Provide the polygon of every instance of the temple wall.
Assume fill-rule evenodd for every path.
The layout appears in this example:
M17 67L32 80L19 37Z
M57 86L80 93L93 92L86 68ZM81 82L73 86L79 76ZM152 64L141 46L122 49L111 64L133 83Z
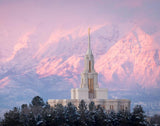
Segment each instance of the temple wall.
M105 88L96 88L95 91L95 98L98 99L107 99L108 97L108 90Z
M73 88L75 89L71 89L71 99L88 99L89 98L88 93L89 89L87 88Z
M86 99L84 100L88 106L89 104L92 100L95 104L96 105L100 105L106 109L106 111L113 111L117 113L117 112L122 111L126 111L130 112L130 100L124 99L116 99L112 100L106 99ZM61 105L66 106L69 102L73 103L76 107L78 107L80 102L83 99L50 99L49 98L48 103L51 107L53 107L57 104L63 104Z

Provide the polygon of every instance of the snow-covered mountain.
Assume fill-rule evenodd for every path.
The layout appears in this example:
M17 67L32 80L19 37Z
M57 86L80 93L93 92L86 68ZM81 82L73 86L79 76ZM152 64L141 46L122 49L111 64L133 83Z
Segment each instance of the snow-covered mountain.
M134 28L125 36L121 39L113 46L103 55L96 61L95 67L98 72L102 75L103 75L107 83L109 84L113 83L118 84L118 83L123 85L117 85L119 86L117 87L122 86L125 88L133 88L136 83L140 85L145 88L159 88L160 80L160 56L159 58L160 53L160 49L157 48L157 49L153 47L153 40L152 36L149 35L144 32L139 28Z
M36 31L28 35L24 45L19 48L12 58L0 64L0 96L1 100L0 111L4 111L8 108L22 104L27 103L36 95L42 96L46 100L49 98L70 98L70 90L71 88L80 86L80 73L82 72L84 63L83 58L87 50L88 42L87 31L86 34L84 28L78 28L68 31L62 31L52 32L48 35L49 37L42 42L36 39L37 34ZM146 33L138 27L135 27L131 29L122 31L117 26L109 26L105 25L94 28L91 34L91 41L93 53L95 57L95 68L99 75L99 86L109 88L109 98L130 98L133 104L139 103L143 105L147 111L150 107L157 109L157 107L152 107L153 106L150 102L157 104L160 100L159 96L160 86L160 47L155 47L154 40L155 42L154 36Z

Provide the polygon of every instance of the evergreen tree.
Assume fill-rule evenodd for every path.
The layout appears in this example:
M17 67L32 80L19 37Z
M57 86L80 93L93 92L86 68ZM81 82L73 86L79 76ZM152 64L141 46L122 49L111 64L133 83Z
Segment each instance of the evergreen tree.
M54 120L55 116L54 113L54 109L52 107L51 108L47 102L45 105L45 107L43 107L42 116L43 122L45 125L46 126L50 126L54 125Z
M65 118L66 122L69 126L73 126L78 125L78 122L80 117L78 113L77 112L77 107L76 109L75 105L73 105L70 101L67 105L65 113Z
M43 99L38 96L37 96L32 99L31 105L30 103L29 107L27 104L23 104L20 109L16 108L16 107L9 111L4 114L4 118L1 123L0 125L5 126L51 126L55 125L66 126L114 126L145 126L148 124L146 120L146 117L144 113L143 108L139 105L135 106L132 113L123 111L118 113L114 113L113 111L107 114L105 109L99 105L96 107L94 103L95 102L90 102L87 110L87 105L84 100L81 100L77 111L77 108L71 102L66 105L68 106L63 106L62 104L58 104L53 107L49 107L48 103L44 103ZM159 116L155 116L151 118L151 124L159 123Z
M45 104L42 98L38 96L35 96L32 100L30 105L31 111L32 115L33 114L36 121L38 123L42 122L43 119L42 118L43 106L44 108Z
M109 112L107 118L107 124L110 126L118 126L116 125L119 124L117 114L116 114L113 110ZM109 121L108 122L108 120L109 120ZM118 123L117 123L117 122L118 122Z
M87 105L84 100L81 100L78 107L78 112L80 115L79 125L83 126L87 126L87 122L89 121L87 121L88 117L88 114Z
M94 102L92 101L91 101L88 106L89 106L89 110L88 117L90 117L86 120L88 120L87 124L93 126L97 125L96 124L95 119L96 107Z
M30 110L27 105L28 104L22 104L21 106L20 119L21 123L22 122L24 126L27 126L29 121L28 118L29 112L30 114Z
M106 116L106 122L107 126L114 126L112 124L113 122L112 115L109 113L107 113Z
M147 124L147 122L145 118L146 117L144 113L143 108L142 109L141 105L136 105L133 110L132 117L131 118L133 125L134 126L146 126Z
M38 96L36 96L32 99L31 104L33 106L44 106L45 104L42 98Z
M10 112L6 112L4 115L3 125L6 126L21 126L22 124L20 121L20 112L18 108L16 107L13 108L15 109L8 111Z
M57 126L61 125L65 125L66 124L65 115L65 111L66 107L65 107L61 104L57 104L56 106L55 104L54 111L53 110L55 117L53 120L54 120L54 125L58 125Z
M117 116L119 123L120 126L131 126L132 122L131 121L131 114L129 112L121 111L117 113Z
M158 124L156 125L160 126L160 115L153 115L155 116L151 117L150 121L151 125L153 125Z
M26 126L36 126L36 120L33 113L31 111L27 116L27 118L28 122Z
M92 112L96 110L96 107L94 102L92 100L89 104L89 111L93 111Z
M102 105L98 105L96 111L95 115L95 119L96 125L101 126L107 125L106 114L106 113L103 107L100 106Z

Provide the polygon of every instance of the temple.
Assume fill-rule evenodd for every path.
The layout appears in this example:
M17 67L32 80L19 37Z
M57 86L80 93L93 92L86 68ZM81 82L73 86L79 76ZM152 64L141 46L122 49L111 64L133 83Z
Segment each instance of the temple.
M90 41L90 28L88 31L88 49L85 56L84 61L85 61L84 65L84 69L82 73L81 74L81 83L80 88L72 89L71 90L71 99L107 99L107 93L108 93L107 89L101 88L99 88L98 81L98 74L99 73L95 72L94 65L94 57L92 53Z
M88 48L86 54L84 58L84 69L82 73L81 74L81 81L80 88L75 88L71 89L71 99L49 99L48 102L51 105L49 106L53 106L57 104L67 105L67 103L72 102L77 108L82 98L88 105L92 100L96 105L100 105L102 106L108 111L112 111L116 112L123 111L130 111L130 100L126 99L108 99L108 90L105 88L99 88L98 81L98 73L95 71L94 66L94 57L92 53L91 47L90 36L90 28L88 31Z

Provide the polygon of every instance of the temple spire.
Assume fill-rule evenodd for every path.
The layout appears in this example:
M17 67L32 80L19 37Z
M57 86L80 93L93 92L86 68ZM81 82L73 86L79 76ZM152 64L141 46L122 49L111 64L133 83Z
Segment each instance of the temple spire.
M91 46L90 41L90 28L88 28L88 47L87 54L90 55L92 54Z
M91 49L90 46L90 28L88 28L88 48Z

